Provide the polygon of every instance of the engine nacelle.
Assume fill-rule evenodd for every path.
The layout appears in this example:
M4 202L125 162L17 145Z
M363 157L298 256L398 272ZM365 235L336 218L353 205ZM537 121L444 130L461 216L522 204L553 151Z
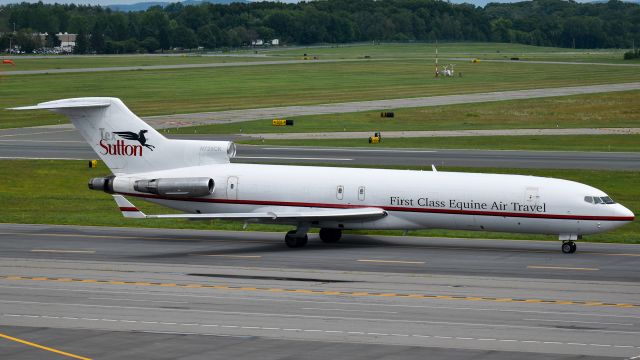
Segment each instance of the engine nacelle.
M110 194L117 193L130 193L134 191L144 193L178 198L191 197L199 197L211 195L215 189L215 183L213 179L206 177L180 178L164 178L136 180L125 177L116 177L112 175L107 177L93 178L89 180L88 185L89 189L94 190L103 191Z
M93 178L89 180L88 185L89 189L94 190L103 191L109 193L114 193L113 185L113 181L116 177L112 175L107 177Z
M210 195L214 192L215 184L213 179L204 177L197 177L195 178L164 178L145 180L138 180L134 182L134 190L139 192L166 196L175 197L200 197Z

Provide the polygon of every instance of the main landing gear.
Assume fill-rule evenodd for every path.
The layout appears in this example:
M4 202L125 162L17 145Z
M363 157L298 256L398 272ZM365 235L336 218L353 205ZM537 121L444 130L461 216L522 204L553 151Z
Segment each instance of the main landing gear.
M298 248L303 247L307 244L308 240L308 235L305 233L301 235L297 235L297 230L290 230L285 236L285 241L286 245L290 248Z
M322 242L327 243L334 243L338 242L341 238L342 234L342 229L321 228L319 232L319 236Z
M574 241L564 241L562 245L562 252L566 254L568 254L575 253L575 252L577 249L577 247Z
M300 248L305 246L308 241L308 237L307 233L309 230L309 225L299 224L296 230L292 230L288 232L285 237L285 242L288 247L293 248ZM325 243L336 243L341 239L342 233L342 229L321 228L319 234L321 241Z

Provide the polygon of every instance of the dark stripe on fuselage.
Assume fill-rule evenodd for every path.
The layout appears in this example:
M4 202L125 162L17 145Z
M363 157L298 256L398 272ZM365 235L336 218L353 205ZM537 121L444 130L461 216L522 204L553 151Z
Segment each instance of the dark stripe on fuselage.
M246 205L261 205L278 206L301 207L330 208L342 209L359 208L379 208L388 211L447 214L460 215L493 216L504 217L527 218L536 218L566 220L616 221L632 221L635 217L609 216L573 215L529 213L505 212L488 211L422 208L417 208L386 206L372 205L333 204L321 203L294 202L276 201L254 200L215 199L207 198L177 198L146 194L122 193L118 194L129 196L154 199L177 201L229 204Z

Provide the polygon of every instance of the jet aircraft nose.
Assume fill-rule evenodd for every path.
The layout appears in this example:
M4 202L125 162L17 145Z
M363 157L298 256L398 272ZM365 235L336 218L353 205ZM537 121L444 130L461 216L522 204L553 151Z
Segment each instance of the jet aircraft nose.
M618 216L625 218L624 222L625 221L626 221L630 222L634 220L635 216L633 212L624 206L619 204L618 203L618 208L616 212L617 212Z

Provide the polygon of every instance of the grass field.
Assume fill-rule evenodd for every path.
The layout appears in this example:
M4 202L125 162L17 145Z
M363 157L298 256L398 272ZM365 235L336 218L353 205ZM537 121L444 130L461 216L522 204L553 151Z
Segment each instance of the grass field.
M242 223L213 221L196 222L172 220L139 220L122 218L111 196L100 192L88 190L86 183L89 178L108 174L109 172L102 163L98 169L88 169L84 161L2 160L0 164L0 203L4 205L0 209L0 222L11 223L31 223L147 227L212 229L241 230ZM512 173L557 177L586 183L606 191L610 196L636 213L640 212L640 187L636 186L640 175L639 172L571 170L525 170L485 169L485 172ZM542 239L555 240L554 236L544 236L498 233L434 230L410 232L412 235L431 236L502 238L515 239ZM640 243L640 219L631 224L609 233L585 236L585 241ZM166 213L166 209L137 200L136 205L148 213ZM250 225L249 230L286 231L289 227L266 225ZM441 167L440 171L470 171L465 169L458 169ZM378 232L384 234L401 234L396 231Z
M271 126L271 119L245 122L171 129L171 133L199 134L276 133L329 132L358 131L441 130L543 128L622 127L640 127L640 91L631 91L523 100L518 100L415 108L389 109L395 113L395 118L380 118L380 111L289 117L294 120L294 126L277 127Z
M619 63L623 64L640 63L640 61L623 61L623 55L626 50L616 49L574 49L532 46L519 44L503 43L463 43L441 43L437 44L439 59L458 58L472 58L498 60L509 60L514 57L525 60ZM436 43L392 43L368 44L349 44L343 45L300 47L289 49L276 48L262 52L273 56L299 56L305 53L325 59L330 58L360 58L366 56L373 58L414 58L431 59L435 58Z
M0 75L2 71L27 70L72 69L79 68L116 67L161 65L198 64L257 61L262 61L269 60L268 58L251 56L248 52L245 56L211 56L191 55L177 56L173 55L169 56L155 55L136 55L128 56L124 55L112 56L102 56L98 55L92 56L51 56L34 58L26 56L12 57L6 56L3 58L9 58L14 61L15 66L0 65ZM289 58L285 56L282 60Z
M276 106L312 104L494 91L640 81L640 70L632 68L613 69L607 66L566 65L552 67L540 64L508 63L460 63L457 69L465 74L463 78L433 79L431 66L417 60L394 60L323 64L317 63L219 68L67 74L33 75L0 77L0 108L34 104L41 101L80 96L119 96L140 116ZM60 117L40 112L11 112L0 109L0 128L53 124L64 120Z
M300 146L327 147L406 148L453 149L513 150L554 151L569 151L636 152L640 151L640 135L588 135L526 136L493 136L471 137L444 137L422 138L384 138L383 132L383 141L378 144L368 144L368 138L356 139L315 139L239 141L239 143L261 145Z
M34 57L28 56L3 56L3 58L11 58L17 65L0 67L0 71L82 68L126 66L170 65L246 61L302 59L304 53L316 55L323 59L353 59L368 56L375 58L396 58L433 59L435 55L435 43L386 43L375 45L368 43L304 47L260 48L234 51L213 56L202 54L106 55L72 56L58 55ZM517 44L493 43L440 43L438 47L439 57L443 59L459 57L501 60L517 57L522 60L543 60L616 63L634 63L622 60L624 50L614 49L569 49L546 47L539 47Z

